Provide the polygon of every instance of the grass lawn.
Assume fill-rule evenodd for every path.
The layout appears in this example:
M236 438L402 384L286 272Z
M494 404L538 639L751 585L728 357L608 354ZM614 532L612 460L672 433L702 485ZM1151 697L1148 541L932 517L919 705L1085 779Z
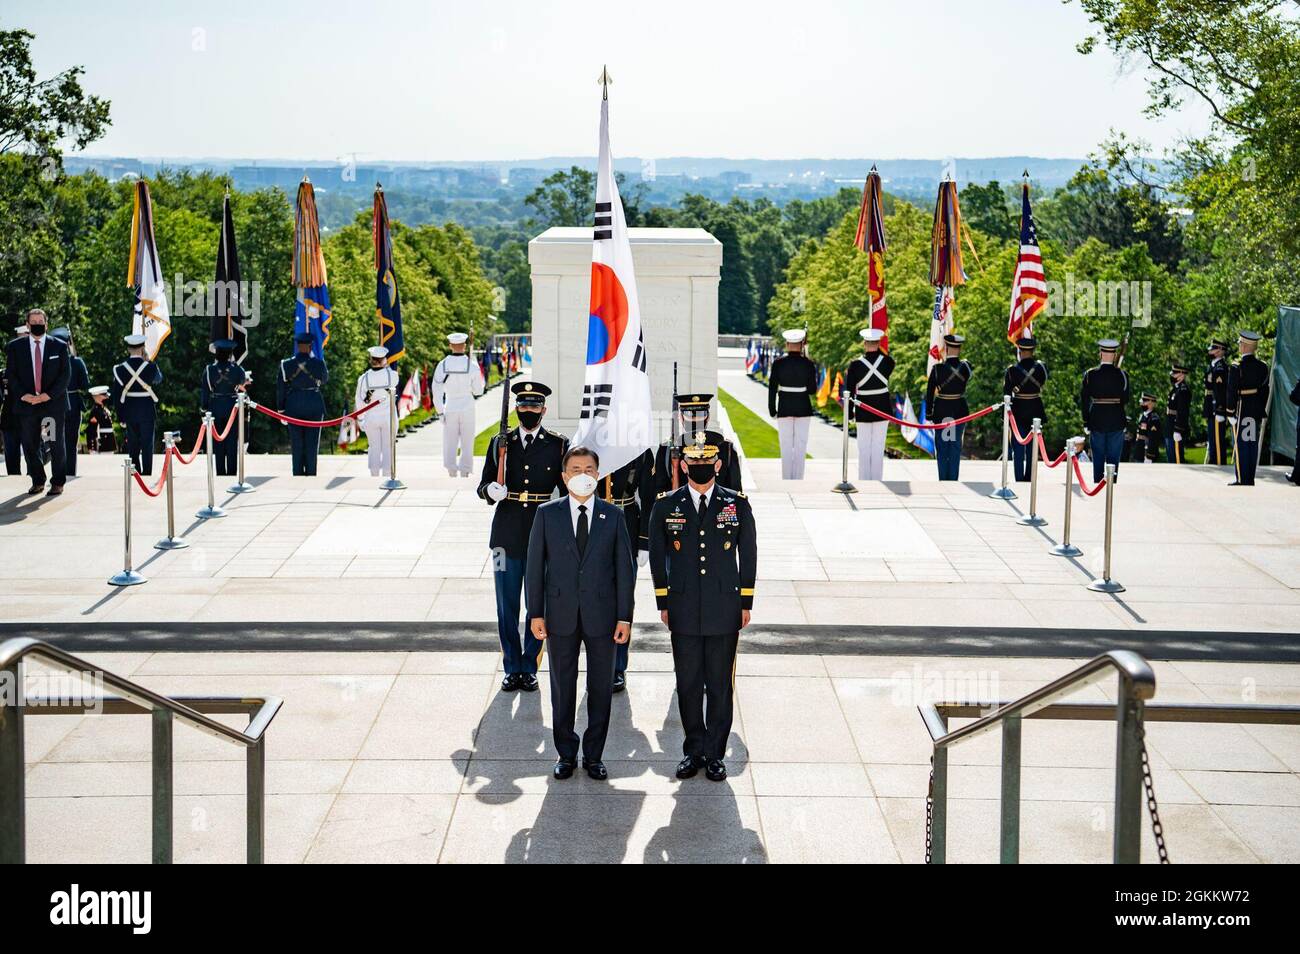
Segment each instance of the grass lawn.
M486 455L491 439L499 430L499 422L486 427L476 436L474 446L474 453L477 457ZM508 423L510 428L517 427L519 423L515 411L511 410Z
M777 430L726 391L719 388L718 398L727 414L740 442L743 455L750 458L780 458L779 436Z

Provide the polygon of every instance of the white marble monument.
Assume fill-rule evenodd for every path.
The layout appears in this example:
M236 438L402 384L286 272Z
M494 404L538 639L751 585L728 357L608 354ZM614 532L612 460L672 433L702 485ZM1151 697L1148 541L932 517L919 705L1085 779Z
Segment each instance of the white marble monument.
M678 392L717 392L718 292L723 245L706 230L695 228L630 228L629 233L647 353L655 420L662 439L669 434L674 360L678 365ZM571 435L578 424L585 371L592 249L591 228L555 227L534 238L529 245L532 285L532 372L534 378L554 389L547 416L547 425Z

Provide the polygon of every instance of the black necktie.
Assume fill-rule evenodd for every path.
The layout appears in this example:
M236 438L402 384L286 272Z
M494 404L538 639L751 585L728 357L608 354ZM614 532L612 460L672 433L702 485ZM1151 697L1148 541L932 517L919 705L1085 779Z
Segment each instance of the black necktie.
M526 434L524 438L524 449L526 452L531 445L533 438L533 434Z
M699 498L699 503L698 516L701 526L705 522L708 501L707 495L701 494Z
M589 529L587 511L586 505L579 505L579 515L576 528L576 539L577 545L580 555L585 554L585 549L588 541Z

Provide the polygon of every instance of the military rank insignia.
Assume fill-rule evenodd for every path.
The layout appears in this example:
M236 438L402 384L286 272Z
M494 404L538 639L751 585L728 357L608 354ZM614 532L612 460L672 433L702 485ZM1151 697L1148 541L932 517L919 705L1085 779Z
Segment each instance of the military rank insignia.
M717 526L720 528L726 526L738 526L739 520L735 504L730 502L717 514Z

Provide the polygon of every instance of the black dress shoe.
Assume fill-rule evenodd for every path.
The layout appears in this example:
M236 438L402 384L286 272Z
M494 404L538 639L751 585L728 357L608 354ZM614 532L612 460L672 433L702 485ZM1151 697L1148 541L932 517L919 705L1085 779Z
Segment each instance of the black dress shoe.
M576 760L560 758L556 762L553 768L553 775L556 780L565 780L571 777L574 773L576 766Z
M519 678L518 674L506 674L502 682L501 687L501 692L512 692L519 689Z
M64 489L62 485L51 485L51 486L46 495L49 496L57 496L62 494Z
M35 495L41 493L44 489L44 483L39 484L32 484L27 492L30 495Z
M536 675L524 673L517 676L518 681L517 688L526 692L537 692L539 687Z
M725 780L727 776L726 766L721 759L713 759L708 762L706 773L707 778L712 781L719 782Z
M680 779L688 779L693 777L698 774L699 769L705 766L706 760L700 756L687 756L680 761L676 771L676 777Z
M608 778L608 772L603 762L598 760L589 760L583 759L583 766L589 776L593 779L599 781L606 781Z
M626 677L624 672L616 671L614 678L612 690L615 693L623 692L626 687Z
M1234 480L1234 481L1228 483L1227 486L1239 486L1242 484L1238 481Z

